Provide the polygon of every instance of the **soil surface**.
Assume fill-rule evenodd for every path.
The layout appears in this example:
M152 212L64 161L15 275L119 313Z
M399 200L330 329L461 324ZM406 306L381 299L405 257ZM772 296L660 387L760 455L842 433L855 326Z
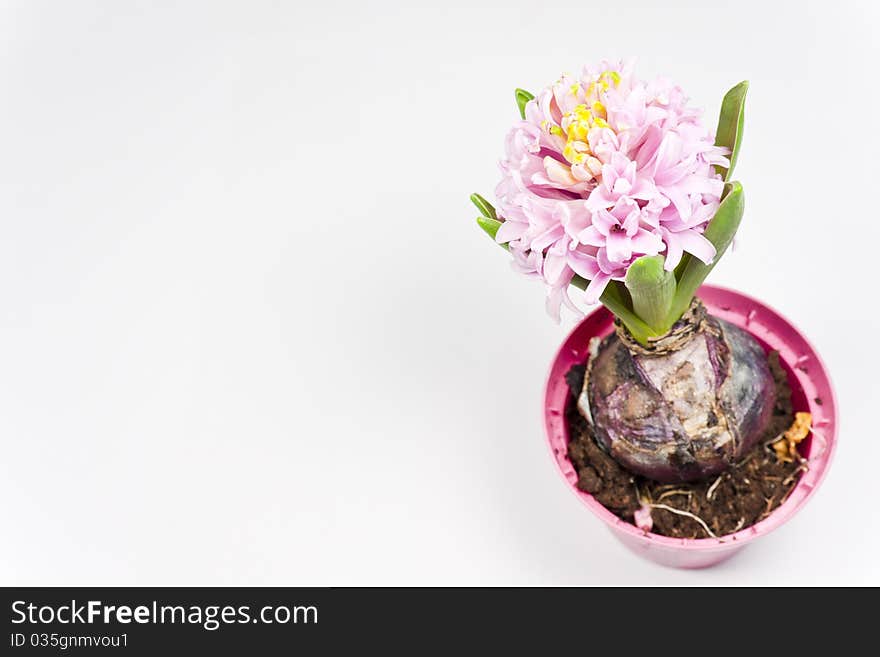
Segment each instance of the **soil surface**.
M779 363L778 353L772 352L769 356L770 368L776 382L777 398L770 427L757 446L729 470L705 481L682 484L662 484L629 472L612 459L595 441L590 426L577 410L575 400L582 387L585 365L574 366L566 376L570 389L574 391L567 405L566 414L569 436L568 455L579 476L577 487L588 493L621 518L633 524L635 511L641 507L640 496L651 504L652 533L679 538L705 538L713 535L719 537L739 531L761 521L784 501L796 484L803 470L803 463L780 463L768 444L787 429L793 421L791 394L785 373ZM655 506L661 505L701 518L707 527L693 517Z

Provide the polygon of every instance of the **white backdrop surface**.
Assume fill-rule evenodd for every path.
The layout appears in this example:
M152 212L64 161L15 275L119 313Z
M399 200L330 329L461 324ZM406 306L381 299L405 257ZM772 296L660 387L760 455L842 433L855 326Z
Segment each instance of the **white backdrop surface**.
M344 2L2 2L0 30L0 583L125 585L527 584L880 584L880 525L877 508L878 424L878 164L878 13L876 2L823 3L563 2ZM746 291L775 307L805 331L826 360L836 384L842 416L838 455L821 490L792 522L718 568L694 573L664 569L632 557L565 488L547 454L541 427L541 392L549 360L573 322L557 326L544 314L542 288L509 272L504 254L477 230L467 196L473 190L492 196L505 132L516 115L513 88L536 89L589 61L636 55L641 76L674 76L714 123L724 90L745 77L752 81L738 177L745 185L748 207L736 248L715 271L710 281Z

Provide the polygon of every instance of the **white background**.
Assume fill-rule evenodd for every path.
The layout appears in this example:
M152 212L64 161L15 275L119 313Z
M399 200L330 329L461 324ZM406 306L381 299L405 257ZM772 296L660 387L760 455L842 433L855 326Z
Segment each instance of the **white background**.
M327 2L3 2L0 22L0 583L113 585L544 584L880 584L877 468L880 463L877 254L880 242L877 3L541 2L445 2L419 9L406 2ZM695 573L665 569L632 557L566 489L547 454L541 424L542 385L551 357L573 322L557 326L544 314L542 288L509 272L504 253L478 231L467 195L474 190L492 197L505 132L516 115L513 88L537 89L589 61L635 54L643 78L666 73L683 85L714 127L722 94L739 79L750 78L746 136L738 170L749 200L738 246L715 271L711 281L744 290L774 306L804 330L827 361L836 384L842 417L838 455L821 490L794 520L720 567Z

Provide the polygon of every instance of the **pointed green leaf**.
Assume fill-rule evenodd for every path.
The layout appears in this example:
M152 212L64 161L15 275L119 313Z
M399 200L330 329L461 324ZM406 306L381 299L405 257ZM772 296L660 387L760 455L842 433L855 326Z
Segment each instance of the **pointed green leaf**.
M686 311L695 293L730 245L740 224L744 209L744 194L742 186L738 181L725 184L725 195L716 213L706 228L704 235L716 248L716 254L712 264L706 265L696 258L690 257L680 277L671 308L668 322L670 326Z
M520 114L521 118L525 119L525 106L530 100L534 99L534 95L527 91L522 89L517 88L515 91L515 97Z
M665 259L661 256L642 256L633 262L627 271L625 285L630 294L634 312L640 318L660 335L668 331L670 327L667 323L676 287L676 281L673 273L664 269Z
M743 81L729 90L723 99L716 134L716 145L729 148L731 152L729 157L730 161L729 169L716 165L716 170L727 182L732 176L740 148L742 138L744 122L744 105L749 84L748 81Z
M495 209L487 200L477 193L472 193L470 199L484 217L493 219L497 219L497 215Z
M481 228L494 240L501 225L499 220L486 217L478 217L476 221Z
M483 231L491 237L494 241L502 222L496 219L481 216L476 219L477 223ZM509 250L509 246L506 244L498 244L506 250Z

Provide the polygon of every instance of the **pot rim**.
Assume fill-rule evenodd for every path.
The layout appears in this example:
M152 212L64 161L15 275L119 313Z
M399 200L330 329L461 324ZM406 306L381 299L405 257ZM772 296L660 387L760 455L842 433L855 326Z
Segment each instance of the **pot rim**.
M836 395L826 366L818 352L798 328L773 308L751 296L723 286L703 285L697 293L712 314L735 324L755 337L765 345L780 352L780 357L800 385L813 420L814 431L810 438L809 469L803 473L799 481L786 500L765 519L740 531L717 538L674 538L646 532L619 518L589 494L576 488L577 474L567 456L568 434L563 412L558 409L561 386L568 395L564 374L573 363L582 361L590 337L607 334L612 318L610 311L601 306L591 312L570 331L553 358L546 379L543 409L545 432L549 453L568 488L594 513L616 532L625 534L640 543L690 551L713 551L734 547L739 548L781 526L798 512L824 480L836 449L838 424ZM592 332L590 336L581 336L581 332ZM588 331L592 324L599 330Z

